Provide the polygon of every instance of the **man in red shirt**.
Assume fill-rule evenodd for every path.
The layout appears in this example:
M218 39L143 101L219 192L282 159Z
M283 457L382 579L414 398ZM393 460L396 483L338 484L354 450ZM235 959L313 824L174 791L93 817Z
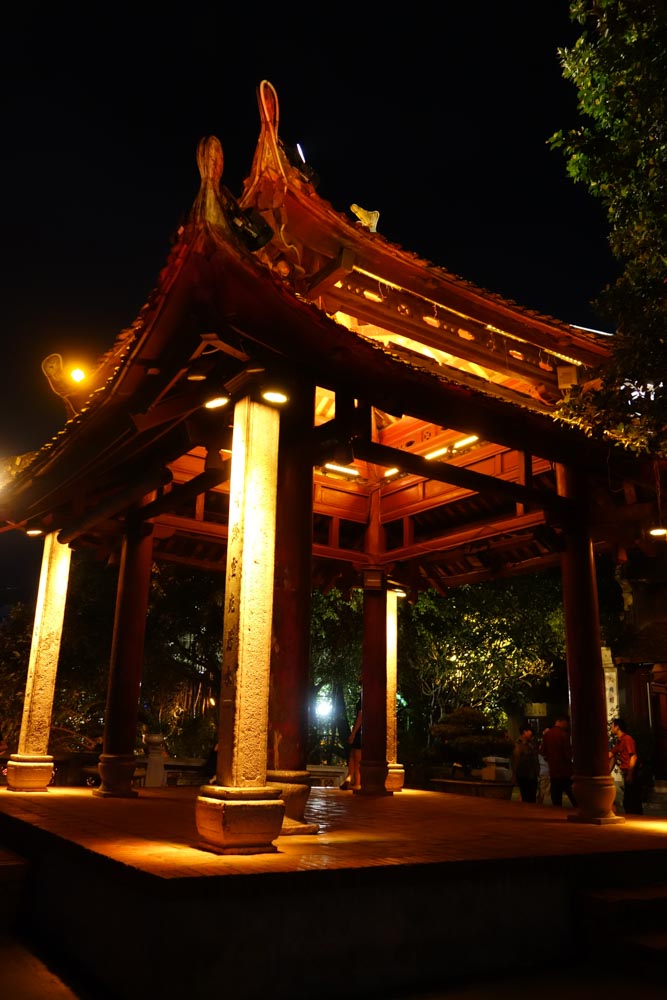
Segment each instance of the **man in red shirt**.
M553 806L563 806L563 793L567 796L572 806L576 808L577 802L572 789L572 773L573 769L572 756L569 733L569 718L565 715L560 715L555 719L552 727L543 733L541 752L547 763L550 780L550 795Z
M610 771L618 765L623 777L623 807L625 813L636 814L643 814L641 791L638 775L638 760L635 739L625 731L626 727L625 720L616 717L612 722L610 727L612 736L615 741L609 751Z

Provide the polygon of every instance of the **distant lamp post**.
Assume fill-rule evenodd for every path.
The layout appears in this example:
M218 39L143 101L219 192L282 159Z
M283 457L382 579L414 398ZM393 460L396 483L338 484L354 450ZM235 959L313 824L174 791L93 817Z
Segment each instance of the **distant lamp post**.
M80 408L76 400L80 393L77 386L87 378L83 368L75 366L68 370L64 367L62 357L58 352L47 356L42 362L41 368L48 381L49 385L53 392L64 400L67 409L68 417L75 416Z

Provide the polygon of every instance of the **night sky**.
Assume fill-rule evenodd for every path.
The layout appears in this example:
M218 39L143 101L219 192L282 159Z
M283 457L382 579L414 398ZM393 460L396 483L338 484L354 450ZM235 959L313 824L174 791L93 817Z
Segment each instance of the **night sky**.
M601 206L567 177L564 158L546 146L551 133L578 124L575 87L563 79L556 49L577 37L564 0L469 0L392 8L383 5L255 6L233 5L179 5L177 13L155 6L156 15L123 13L122 3L76 15L55 5L45 13L33 3L4 18L1 103L4 140L0 166L3 196L2 339L4 359L0 367L0 458L34 450L60 430L66 418L62 401L51 392L39 366L49 352L94 362L134 319L147 299L168 254L173 235L191 207L199 187L195 148L202 136L216 134L225 150L224 184L239 197L260 130L255 87L265 77L276 87L280 104L280 135L289 144L299 143L320 179L318 192L339 211L348 213L351 202L380 212L378 231L391 241L480 286L569 323L600 327L591 302L614 273ZM0 583L17 572L16 543L0 534Z

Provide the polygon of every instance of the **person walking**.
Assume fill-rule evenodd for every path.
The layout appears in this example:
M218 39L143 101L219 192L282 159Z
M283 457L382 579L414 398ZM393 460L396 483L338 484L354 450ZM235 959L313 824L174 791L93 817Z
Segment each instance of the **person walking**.
M537 748L534 742L534 731L529 725L525 724L520 727L520 738L516 741L512 756L512 781L519 786L521 801L535 803L537 799L539 772L539 764Z
M362 703L360 695L356 705L356 714L355 721L349 736L348 741L350 746L348 762L348 772L346 777L339 787L342 790L358 790L361 785L361 764L362 742Z
M540 741L538 753L539 771L538 783L537 800L538 804L543 804L547 795L549 794L550 786L550 782L548 766L542 752L541 741Z
M549 770L551 802L555 806L562 807L564 793L574 808L578 805L572 787L572 774L573 768L572 755L569 732L569 716L560 714L554 721L554 725L543 733L541 749Z
M623 809L626 814L643 815L641 788L639 777L639 765L635 739L626 730L625 720L621 718L612 719L610 730L614 741L609 751L610 771L617 765L623 777Z

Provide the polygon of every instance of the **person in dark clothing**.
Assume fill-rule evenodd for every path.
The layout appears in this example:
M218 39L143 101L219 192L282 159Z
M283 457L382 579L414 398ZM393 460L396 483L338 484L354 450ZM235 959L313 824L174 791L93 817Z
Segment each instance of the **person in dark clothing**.
M521 727L519 738L516 742L512 756L512 774L513 782L518 785L522 802L536 802L539 776L539 762L537 750L533 739L534 735L532 728L526 724Z
M576 808L577 802L572 789L572 775L573 767L569 731L569 718L565 715L559 715L554 721L554 725L543 733L541 752L547 763L550 780L550 795L553 806L561 807L563 803L563 793L567 796L572 806Z
M611 724L611 732L614 742L609 752L610 770L618 766L623 777L623 809L626 814L632 814L643 815L643 809L636 743L634 739L626 730L626 722L621 718L615 718Z
M360 695L356 705L356 714L355 721L348 740L350 746L348 764L348 773L345 779L340 786L340 790L357 789L361 787L361 774L362 732L362 704Z

